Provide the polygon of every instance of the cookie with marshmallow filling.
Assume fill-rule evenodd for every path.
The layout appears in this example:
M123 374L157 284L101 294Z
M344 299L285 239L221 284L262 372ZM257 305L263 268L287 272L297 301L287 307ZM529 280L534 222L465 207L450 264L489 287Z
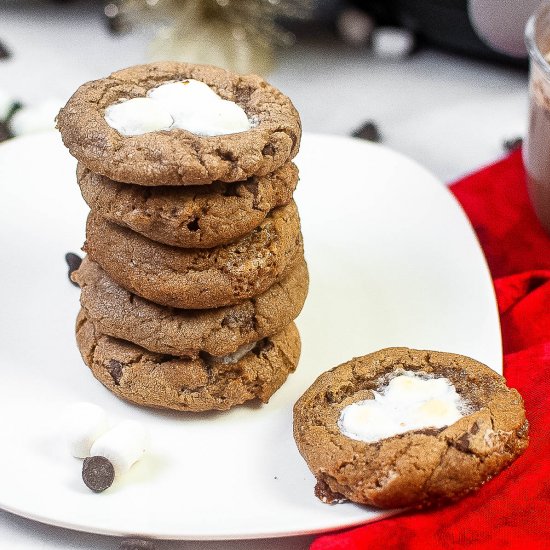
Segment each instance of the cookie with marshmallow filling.
M267 176L254 176L242 182L229 183L217 182L207 186L169 186L147 187L116 182L90 171L80 163L77 172L77 178L83 196L90 208L108 220L133 230L151 239L165 244L186 248L209 248L233 241L255 229L272 209L289 203L298 180L298 171L294 163L288 163Z
M528 446L528 427L522 399L517 391L506 386L505 379L483 364L464 356L448 353L397 348L388 348L347 362L321 375L296 403L294 409L294 437L299 450L317 480L315 494L325 502L331 503L346 500L383 508L428 507L457 499L477 489L516 459Z
M300 354L300 337L293 322L276 335L261 340L235 354L222 358L213 358L207 354L188 356L172 356L152 353L132 343L101 334L81 311L77 319L76 332L77 343L84 361L98 380L116 395L128 401L149 407L197 412L211 410L225 410L248 401L259 400L265 404L296 368Z
M252 176L263 176L279 168L297 154L301 136L300 118L289 98L258 76L236 74L212 66L173 62L158 62L120 70L105 78L86 83L76 91L57 116L57 126L69 151L90 170L116 181L145 185L197 185L219 181L230 182L244 180Z
M144 298L159 304L185 309L206 309L234 304L262 293L285 276L303 257L303 249L299 218L296 206L293 201L288 205L274 209L257 228L237 241L211 249L182 249L154 242L137 233L109 222L93 212L89 215L87 224L85 250L93 261L97 262L113 280L123 287Z
M214 356L222 356L235 353L238 349L279 332L296 318L302 309L308 291L308 272L304 259L283 279L273 285L264 293L235 305L205 310L183 310L158 305L134 295L117 284L94 262L85 257L79 269L71 276L81 287L80 303L87 317L91 320L101 333L130 341L152 352L176 355L195 355L202 351Z

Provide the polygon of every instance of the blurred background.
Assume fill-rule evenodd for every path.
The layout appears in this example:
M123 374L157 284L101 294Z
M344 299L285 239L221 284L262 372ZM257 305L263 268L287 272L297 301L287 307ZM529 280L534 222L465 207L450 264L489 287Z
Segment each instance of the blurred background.
M216 64L240 72L259 72L290 96L301 114L305 131L358 136L383 143L417 159L446 183L498 157L524 134L527 121L527 57L522 34L528 17L538 4L538 0L85 0L0 0L0 139L50 128L54 114L80 84L126 66L158 59L174 59Z

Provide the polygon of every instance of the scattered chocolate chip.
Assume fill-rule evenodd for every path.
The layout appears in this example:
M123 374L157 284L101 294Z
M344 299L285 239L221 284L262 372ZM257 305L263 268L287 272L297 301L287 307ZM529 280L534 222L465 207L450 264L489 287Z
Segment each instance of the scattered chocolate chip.
M378 143L382 141L382 137L379 130L377 125L372 121L367 121L359 128L352 132L352 136L369 141Z
M69 280L73 285L78 287L79 285L72 280L71 276L73 272L77 270L80 266L83 258L74 253L70 252L65 255L65 259L68 266L68 276Z
M470 429L470 433L474 435L478 433L480 428L477 422L474 422Z
M511 138L504 141L502 145L505 151L507 152L511 152L516 149L522 146L523 140L521 137L514 137L516 138Z
M100 456L92 456L84 459L82 473L82 478L86 486L95 492L102 492L111 486L114 480L115 474L113 465L107 458Z
M128 32L131 27L130 23L123 13L122 13L117 1L115 1L106 3L104 10L105 20L109 31L114 34L122 34Z
M7 124L3 122L0 122L0 142L4 141L10 138L11 137Z
M11 57L11 53L7 48L1 41L0 44L0 59L8 59Z
M156 547L153 541L142 539L126 539L121 542L119 546L119 550L155 550Z

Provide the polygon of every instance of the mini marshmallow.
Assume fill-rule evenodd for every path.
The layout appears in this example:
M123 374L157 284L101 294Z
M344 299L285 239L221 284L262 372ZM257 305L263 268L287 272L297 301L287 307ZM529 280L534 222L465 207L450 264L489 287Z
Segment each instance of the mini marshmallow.
M47 131L55 129L55 119L63 103L56 100L48 100L38 104L28 107L24 107L16 111L9 121L9 130L14 136L18 136Z
M189 79L183 81L167 82L147 92L147 97L129 100L109 106L106 110L105 119L109 125L125 135L135 135L165 129L183 129L201 136L214 136L242 132L251 128L251 124L244 110L234 102L223 99L206 84L197 80ZM149 117L153 109L152 104L158 105L158 109L172 117L169 125L160 128L157 119L152 116L150 125ZM127 123L123 117L128 117ZM130 106L126 105L135 102Z
M121 422L99 437L92 446L90 452L90 456L101 456L107 458L113 465L116 475L121 475L130 469L132 465L140 459L146 451L148 440L148 435L146 430L142 424L133 420L127 420Z
M84 458L89 456L91 447L97 438L107 431L108 427L107 413L100 407L92 403L84 402L77 402L68 407L66 412L67 418L65 430L65 434L69 449L72 455L77 458Z
M251 342L253 343L243 345L239 347L236 351L230 354L223 356L219 356L209 355L208 359L213 362L223 364L234 364L238 362L256 346L257 342Z
M407 371L391 379L387 385L378 392L373 392L375 398L350 404L341 411L338 424L342 434L352 439L368 442L374 442L409 431L430 428L442 428L452 424L458 420L466 413L468 408L448 379L441 377L431 377L419 375L413 372Z
M142 98L135 98L111 105L105 111L105 119L109 125L115 129L120 133L127 136L139 135L144 133L169 129L173 123L173 119L168 110L163 104L150 98L144 97Z

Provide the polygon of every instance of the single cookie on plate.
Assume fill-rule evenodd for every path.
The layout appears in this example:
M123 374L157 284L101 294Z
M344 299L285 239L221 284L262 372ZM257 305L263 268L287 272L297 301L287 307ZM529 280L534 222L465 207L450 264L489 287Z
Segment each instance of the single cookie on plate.
M196 356L182 357L152 353L132 343L100 334L81 310L77 319L76 332L77 342L84 361L98 380L119 397L138 404L151 407L197 412L211 410L225 410L254 399L267 403L270 398L296 368L300 353L300 340L298 332L293 322L275 336L263 339L239 354L222 359L203 354Z
M92 260L98 263L115 282L134 293L159 304L186 309L206 309L234 304L262 293L285 276L304 257L299 218L295 203L291 201L288 205L274 209L257 228L237 241L211 249L185 249L173 247L152 241L135 232L112 223L91 212L88 218L84 249Z
M290 203L298 179L298 171L294 163L288 163L267 176L254 176L242 182L229 183L217 182L207 186L176 187L172 186L148 187L117 182L92 172L79 163L77 171L77 178L83 197L92 210L108 220L133 230L155 241L174 246L189 248L210 248L233 241L250 232L261 223L272 209Z
M187 185L206 184L216 181L241 181L255 175L263 176L277 169L294 157L298 151L301 135L299 115L288 97L256 75L238 75L212 66L173 62L158 62L117 71L105 78L85 83L73 95L57 116L57 126L70 153L92 171L116 181L146 185Z
M308 271L304 260L291 270L285 278L273 285L262 294L235 305L205 310L183 310L158 305L133 294L117 284L94 262L85 257L79 269L72 276L81 288L80 302L86 316L102 334L130 341L152 352L175 355L195 355L202 351L214 356L225 356L264 338L280 332L298 316L304 304L308 288Z
M299 450L317 480L316 495L326 503L349 500L382 508L428 507L457 499L478 488L517 458L528 446L528 427L522 399L517 391L506 386L505 379L483 364L464 356L448 353L397 348L389 348L352 360L321 375L296 403L294 409L294 436Z

